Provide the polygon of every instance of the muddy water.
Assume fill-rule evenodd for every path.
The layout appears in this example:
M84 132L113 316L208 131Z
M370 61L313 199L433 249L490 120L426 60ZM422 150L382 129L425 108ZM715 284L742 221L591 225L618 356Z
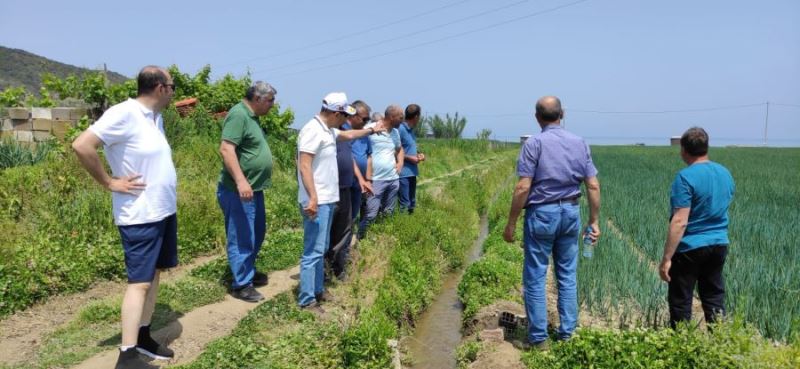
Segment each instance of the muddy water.
M465 269L446 275L442 288L442 292L425 311L417 322L414 335L408 338L409 342L409 352L414 362L413 369L444 369L456 367L455 350L462 338L461 333L461 323L462 305L457 296L457 287ZM482 252L483 244L488 236L488 220L486 215L482 215L480 221L480 233L473 245L467 257L467 266L480 257Z

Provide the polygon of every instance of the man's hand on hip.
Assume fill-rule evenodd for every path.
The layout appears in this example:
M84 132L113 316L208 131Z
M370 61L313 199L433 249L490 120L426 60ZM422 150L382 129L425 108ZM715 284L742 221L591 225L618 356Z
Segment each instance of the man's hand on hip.
M137 195L146 188L146 184L138 180L143 176L141 174L131 175L132 176L115 177L110 180L108 184L108 189L113 192L123 193L133 195Z

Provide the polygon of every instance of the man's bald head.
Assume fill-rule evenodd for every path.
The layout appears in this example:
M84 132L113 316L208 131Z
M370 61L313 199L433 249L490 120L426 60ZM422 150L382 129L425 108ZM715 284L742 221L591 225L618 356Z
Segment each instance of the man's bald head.
M137 77L137 95L140 96L152 93L158 86L172 84L170 74L164 69L154 65L148 65L141 69Z
M398 105L392 105L388 106L385 111L385 115L384 119L390 122L393 127L397 127L403 120L404 116L404 112L402 108Z
M540 123L554 123L559 121L563 116L563 112L560 99L554 96L546 96L539 99L536 104L536 116Z

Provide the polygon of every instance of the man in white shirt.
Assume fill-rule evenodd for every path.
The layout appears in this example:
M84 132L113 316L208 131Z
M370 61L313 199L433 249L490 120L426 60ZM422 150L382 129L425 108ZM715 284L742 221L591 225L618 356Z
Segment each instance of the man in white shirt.
M381 130L368 129L340 131L335 127L340 127L348 117L356 114L356 109L348 103L346 94L339 92L329 93L324 99L320 113L302 127L298 137L298 200L303 218L304 234L304 248L300 263L300 285L298 303L300 307L318 313L325 313L319 303L332 299L331 295L324 290L324 268L323 257L330 243L330 230L335 208L339 198L339 192L336 141L357 139Z
M159 270L175 267L178 263L177 248L177 179L170 146L165 137L161 111L169 105L175 90L172 78L165 69L148 65L140 71L137 78L139 96L111 107L73 142L72 146L82 165L97 182L112 193L113 214L120 233L125 256L128 285L123 299L121 312L122 328L122 341L116 368L157 368L141 358L138 353L157 359L169 359L175 355L171 350L153 340L150 334L150 324L158 292ZM106 159L112 171L111 176L106 172L96 150L103 145Z
M397 200L399 188L399 175L404 163L404 151L401 144L400 132L396 129L404 120L404 112L402 108L396 105L391 105L386 109L384 118L375 123L369 123L365 128L382 129L387 132L370 136L372 154L368 160L366 179L372 183L372 195L367 195L365 211L361 218L357 235L359 240L364 238L369 225L373 222L379 214L389 215L394 213L395 204Z

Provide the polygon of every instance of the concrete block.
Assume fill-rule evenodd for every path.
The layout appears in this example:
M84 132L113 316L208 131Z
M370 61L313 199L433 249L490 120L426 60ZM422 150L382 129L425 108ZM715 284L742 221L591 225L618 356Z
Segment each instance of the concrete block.
M26 119L24 120L20 120L12 119L12 129L15 130L19 130L30 131L33 129L33 125L31 121Z
M36 119L52 119L52 113L50 108L31 108L31 118Z
M499 328L495 329L487 329L479 332L478 340L486 342L495 342L499 343L504 341L505 337L503 328Z
M52 135L48 132L37 131L33 131L33 138L35 142L39 142L46 141L52 138Z
M52 120L44 119L33 119L32 122L33 130L36 131L42 131L49 132L52 128L53 121Z
M16 139L16 131L0 131L0 140L11 139Z
M73 108L70 112L70 120L74 120L76 121L83 117L83 116L88 114L88 112L86 108Z
M51 111L51 115L53 120L70 120L71 118L71 114L72 108L59 107L57 108L52 108Z
M32 131L16 131L16 140L20 142L34 142L34 138L33 133Z
M52 123L52 132L51 130L52 135L60 140L64 139L69 129L74 127L74 122L70 121L57 121Z
M0 124L0 131L9 131L13 129L12 119L3 119L1 123Z
M7 111L9 115L9 118L14 119L28 119L31 117L31 113L28 109L24 108L9 108L5 111Z

